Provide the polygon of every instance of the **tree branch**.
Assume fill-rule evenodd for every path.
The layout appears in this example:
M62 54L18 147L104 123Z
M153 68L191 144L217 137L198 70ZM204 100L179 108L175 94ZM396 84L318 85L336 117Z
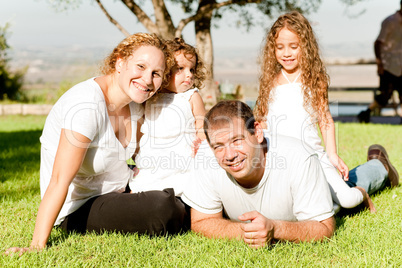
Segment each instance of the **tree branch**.
M175 33L175 37L181 37L182 32L185 26L189 23L193 21L202 16L200 13L196 13L198 14L189 17L185 19L180 20L180 21L176 29Z
M214 4L214 9L218 9L222 7L236 4L240 5L244 5L254 3L260 3L263 1L261 0L230 0L220 3L218 3Z
M175 28L173 24L173 22L169 13L167 10L165 3L165 0L152 0L153 8L154 6L155 23L160 31L161 36L164 38L168 39L172 38L175 32Z
M130 36L130 33L126 30L114 19L113 18L107 11L104 7L100 0L96 0L96 1L103 12L107 17L111 23L115 25L126 37Z
M149 32L154 33L158 35L160 35L159 29L156 25L142 9L136 4L134 0L121 0L130 10L133 13Z
M223 2L219 3L215 3L207 5L204 6L199 9L196 14L184 19L180 20L175 32L175 37L180 37L183 30L185 26L189 23L198 19L202 18L205 12L216 9L231 5L239 4L243 5L253 3L260 3L263 1L261 0L230 0Z

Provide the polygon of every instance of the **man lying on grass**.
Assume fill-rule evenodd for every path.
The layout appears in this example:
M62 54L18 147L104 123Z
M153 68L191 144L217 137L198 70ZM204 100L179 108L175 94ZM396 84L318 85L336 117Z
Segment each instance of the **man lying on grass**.
M242 239L251 247L258 248L276 240L298 241L321 241L333 235L335 228L333 205L329 188L317 156L299 140L285 136L265 137L260 124L255 121L251 109L244 103L237 101L223 101L214 106L205 117L204 129L214 156L208 146L202 146L197 154L198 163L209 163L209 165L197 169L184 191L181 199L191 207L191 230L212 238L229 238ZM385 185L389 171L393 178L398 178L396 171L390 171L389 159L376 150L372 157L381 159L374 159L359 167L359 173L352 169L350 179L359 185L357 179L360 175L373 181L379 187L365 190L377 190Z

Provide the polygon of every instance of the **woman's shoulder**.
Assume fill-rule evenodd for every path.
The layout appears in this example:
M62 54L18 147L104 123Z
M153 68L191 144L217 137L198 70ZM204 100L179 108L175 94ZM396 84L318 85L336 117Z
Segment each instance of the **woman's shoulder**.
M102 91L98 83L94 80L95 78L94 77L77 84L68 90L63 96L66 95L66 97L78 97L79 100L84 101L104 101L104 99Z
M86 109L91 109L99 111L103 113L105 110L105 102L103 94L101 89L99 85L95 82L94 77L85 81L79 83L72 87L63 94L59 99L54 106L54 109L58 110L63 114L70 112L74 110L85 108Z

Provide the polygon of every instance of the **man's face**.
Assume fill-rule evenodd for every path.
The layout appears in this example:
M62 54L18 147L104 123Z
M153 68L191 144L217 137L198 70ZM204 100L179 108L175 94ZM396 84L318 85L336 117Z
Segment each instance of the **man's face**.
M262 129L259 123L255 123L255 134L253 135L248 132L245 126L243 119L236 117L232 118L229 118L228 121L215 125L211 125L208 131L208 135L210 140L210 145L220 166L234 178L242 186L246 188L251 188L257 186L264 173L265 158L265 154L261 144L264 139Z

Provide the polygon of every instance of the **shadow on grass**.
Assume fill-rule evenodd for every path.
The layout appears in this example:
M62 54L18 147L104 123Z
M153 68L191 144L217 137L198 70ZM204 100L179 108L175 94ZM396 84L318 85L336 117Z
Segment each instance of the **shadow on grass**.
M48 240L47 245L52 247L57 246L63 243L69 236L74 235L78 236L82 236L83 235L74 233L70 234L63 230L60 226L55 226L57 227L53 228L52 233Z
M22 177L18 175L30 176L39 171L40 163L40 145L39 138L42 132L39 129L34 131L3 132L0 132L0 182L2 183L11 180L16 182L20 181L24 182L27 178Z
M348 209L342 208L336 215L336 217L342 217L342 218L346 216L352 217L355 216L360 213L366 210L367 208L363 205L365 204L361 204L353 208Z
M346 218L350 217L354 217L359 215L360 214L365 212L370 213L368 209L368 208L365 207L363 203L362 203L357 206L353 208L348 209L344 208L340 208L342 209L335 215L336 220L336 224L337 228L342 227L344 224L346 220ZM379 195L385 190L390 188L387 187L369 196L373 199L375 196Z

